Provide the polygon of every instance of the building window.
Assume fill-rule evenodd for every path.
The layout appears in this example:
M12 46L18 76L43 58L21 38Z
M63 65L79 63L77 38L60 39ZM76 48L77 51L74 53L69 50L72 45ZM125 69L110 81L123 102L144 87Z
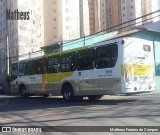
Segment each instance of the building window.
M66 29L69 30L70 30L70 26L66 26Z
M66 21L70 21L70 18L68 17L66 17Z
M48 60L48 65L47 70L48 68L47 72L50 73L55 73L59 72L60 67L59 63L60 59L59 55L58 57L50 57Z
M35 39L31 39L31 43L36 43L36 40Z
M69 0L66 0L66 4L69 4Z

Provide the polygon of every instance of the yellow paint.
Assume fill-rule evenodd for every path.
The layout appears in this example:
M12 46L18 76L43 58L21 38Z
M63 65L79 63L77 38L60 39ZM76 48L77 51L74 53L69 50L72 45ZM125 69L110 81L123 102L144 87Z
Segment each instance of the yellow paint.
M49 73L51 74L47 74L45 75L46 81L47 83L56 82L60 82L59 74L61 73Z
M64 73L60 73L60 78L61 82L64 78L71 77L72 76L74 72L62 72Z
M122 64L121 67L121 75L124 76L124 71L126 67L128 70L128 75L129 75L133 74L131 73L132 69L132 65L130 64Z
M44 57L49 57L56 56L69 53L74 52L85 49L89 48L87 47L89 46L85 46L77 48L64 51L60 51L55 53L49 54L44 55Z
M143 76L147 75L150 71L152 67L151 65L146 65L142 64L144 65L140 64L135 64L134 67L134 75L137 76Z
M45 87L47 83L57 83L61 82L64 78L71 77L72 76L74 72L62 72L64 73L58 72L60 73L56 73L44 74L42 76L42 91L45 91Z
M131 76L131 75L138 76L144 76L148 74L151 70L152 69L152 65L140 64L132 64L134 65L128 64L122 64L121 67L121 75L124 76L124 71L126 67L128 70L128 75ZM133 69L133 73L132 71Z

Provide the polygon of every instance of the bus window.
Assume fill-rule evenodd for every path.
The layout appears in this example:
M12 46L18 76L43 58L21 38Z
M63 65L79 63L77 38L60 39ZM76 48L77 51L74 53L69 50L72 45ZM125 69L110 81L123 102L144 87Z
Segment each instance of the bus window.
M145 51L151 52L149 51L151 51L151 47L148 45L143 45L144 52Z
M46 68L47 62L46 58L40 58L42 59L38 59L36 63L36 74L45 74L46 72Z
M74 71L76 70L76 53L68 53L70 54L65 54L61 56L61 72L65 72Z
M94 49L89 49L87 50L79 51L77 54L77 70L87 70L94 69Z
M17 78L18 74L18 63L14 63L16 64L12 64L11 69L11 77L13 80Z
M24 63L19 63L19 76L22 76L26 75L26 62L22 62Z
M32 61L28 61L27 66L27 75L35 75L36 73L36 67L35 69L36 64L36 60L30 60Z
M95 64L97 69L106 68L113 68L115 65L117 60L118 54L118 48L117 44L113 44L115 45L111 45L100 47L99 46L96 50L96 60Z
M48 68L47 72L50 73L55 73L59 72L60 65L59 61L59 57L50 57L48 60Z

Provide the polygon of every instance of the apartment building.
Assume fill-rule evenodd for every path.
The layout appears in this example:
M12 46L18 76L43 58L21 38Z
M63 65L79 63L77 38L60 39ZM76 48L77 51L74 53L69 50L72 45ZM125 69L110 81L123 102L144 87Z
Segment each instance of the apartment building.
M142 18L140 17L150 13L151 13L160 9L160 1L158 0L154 0L154 2L151 0L97 0L99 5L99 11L98 9L99 19L99 30L105 30L105 29L109 30L110 27L112 32L114 29L111 27L118 26L114 28L116 29L114 30L119 30L121 29L123 31L131 29L133 27L144 24L156 21L160 20L159 19L158 17L154 17L158 15L158 13L149 15ZM137 18L139 19L136 19ZM132 20L134 21L131 21Z
M121 6L120 6L121 4L119 0L99 0L99 3L98 3L100 6L99 13L100 11L100 19L99 17L100 23L100 30L103 31L101 30L106 30L110 31L110 28L115 27L115 26L119 25L122 20L121 19Z
M80 37L80 22L79 11L80 13L79 6L79 0L34 0L30 1L26 0L8 0L7 8L11 10L13 12L18 9L19 12L24 12L28 13L29 11L29 19L27 20L8 20L9 46L10 44L10 57L12 58L12 62L15 61L30 58L39 56L44 54L42 52L38 52L42 46L53 44L64 41L69 40L75 39Z
M58 27L57 25L58 31L58 37L61 38L62 41L70 40L79 38L80 36L80 28L79 30L80 26L79 7L79 1L81 0L57 0L57 7L58 15L56 19L58 20Z
M6 1L4 0L0 0L0 84L4 82L6 80L7 74L7 28L6 13Z
M98 8L96 2L96 0L80 0L80 5L79 3L80 9L80 35L81 37L93 34L96 32L96 25L99 25L96 23L97 13L96 15Z
M61 42L67 40L75 39L80 37L79 32L79 10L79 0L44 0L43 4L44 10L43 19L44 17L44 45L49 45L55 43Z
M43 44L44 38L43 34L44 36L43 13L43 0L38 0L40 1L34 0L30 1L26 0L8 0L7 7L8 11L13 12L11 13L17 12L21 13L22 12L26 14L27 13L28 13L28 17L26 20L25 18L21 19L15 17L11 19L9 17L8 22L9 47L11 62L12 62L28 58L35 57L41 55L41 53L34 53L37 51L41 49L39 49Z

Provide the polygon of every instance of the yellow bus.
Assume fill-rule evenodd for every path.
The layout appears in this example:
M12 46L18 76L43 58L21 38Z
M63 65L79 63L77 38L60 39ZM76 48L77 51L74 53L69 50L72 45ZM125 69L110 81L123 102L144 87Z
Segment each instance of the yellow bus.
M101 42L92 45L66 51L57 52L53 54L45 55L39 58L29 59L13 63L12 66L12 72L11 93L19 93L22 97L26 97L32 95L43 95L46 97L51 94L54 96L60 96L62 95L65 101L72 101L75 99L83 100L83 97L88 97L89 100L96 100L100 99L103 95L124 94L133 94L137 93L150 92L155 90L155 77L154 79L155 70L153 48L153 43L147 40L137 38L129 37L124 37Z

